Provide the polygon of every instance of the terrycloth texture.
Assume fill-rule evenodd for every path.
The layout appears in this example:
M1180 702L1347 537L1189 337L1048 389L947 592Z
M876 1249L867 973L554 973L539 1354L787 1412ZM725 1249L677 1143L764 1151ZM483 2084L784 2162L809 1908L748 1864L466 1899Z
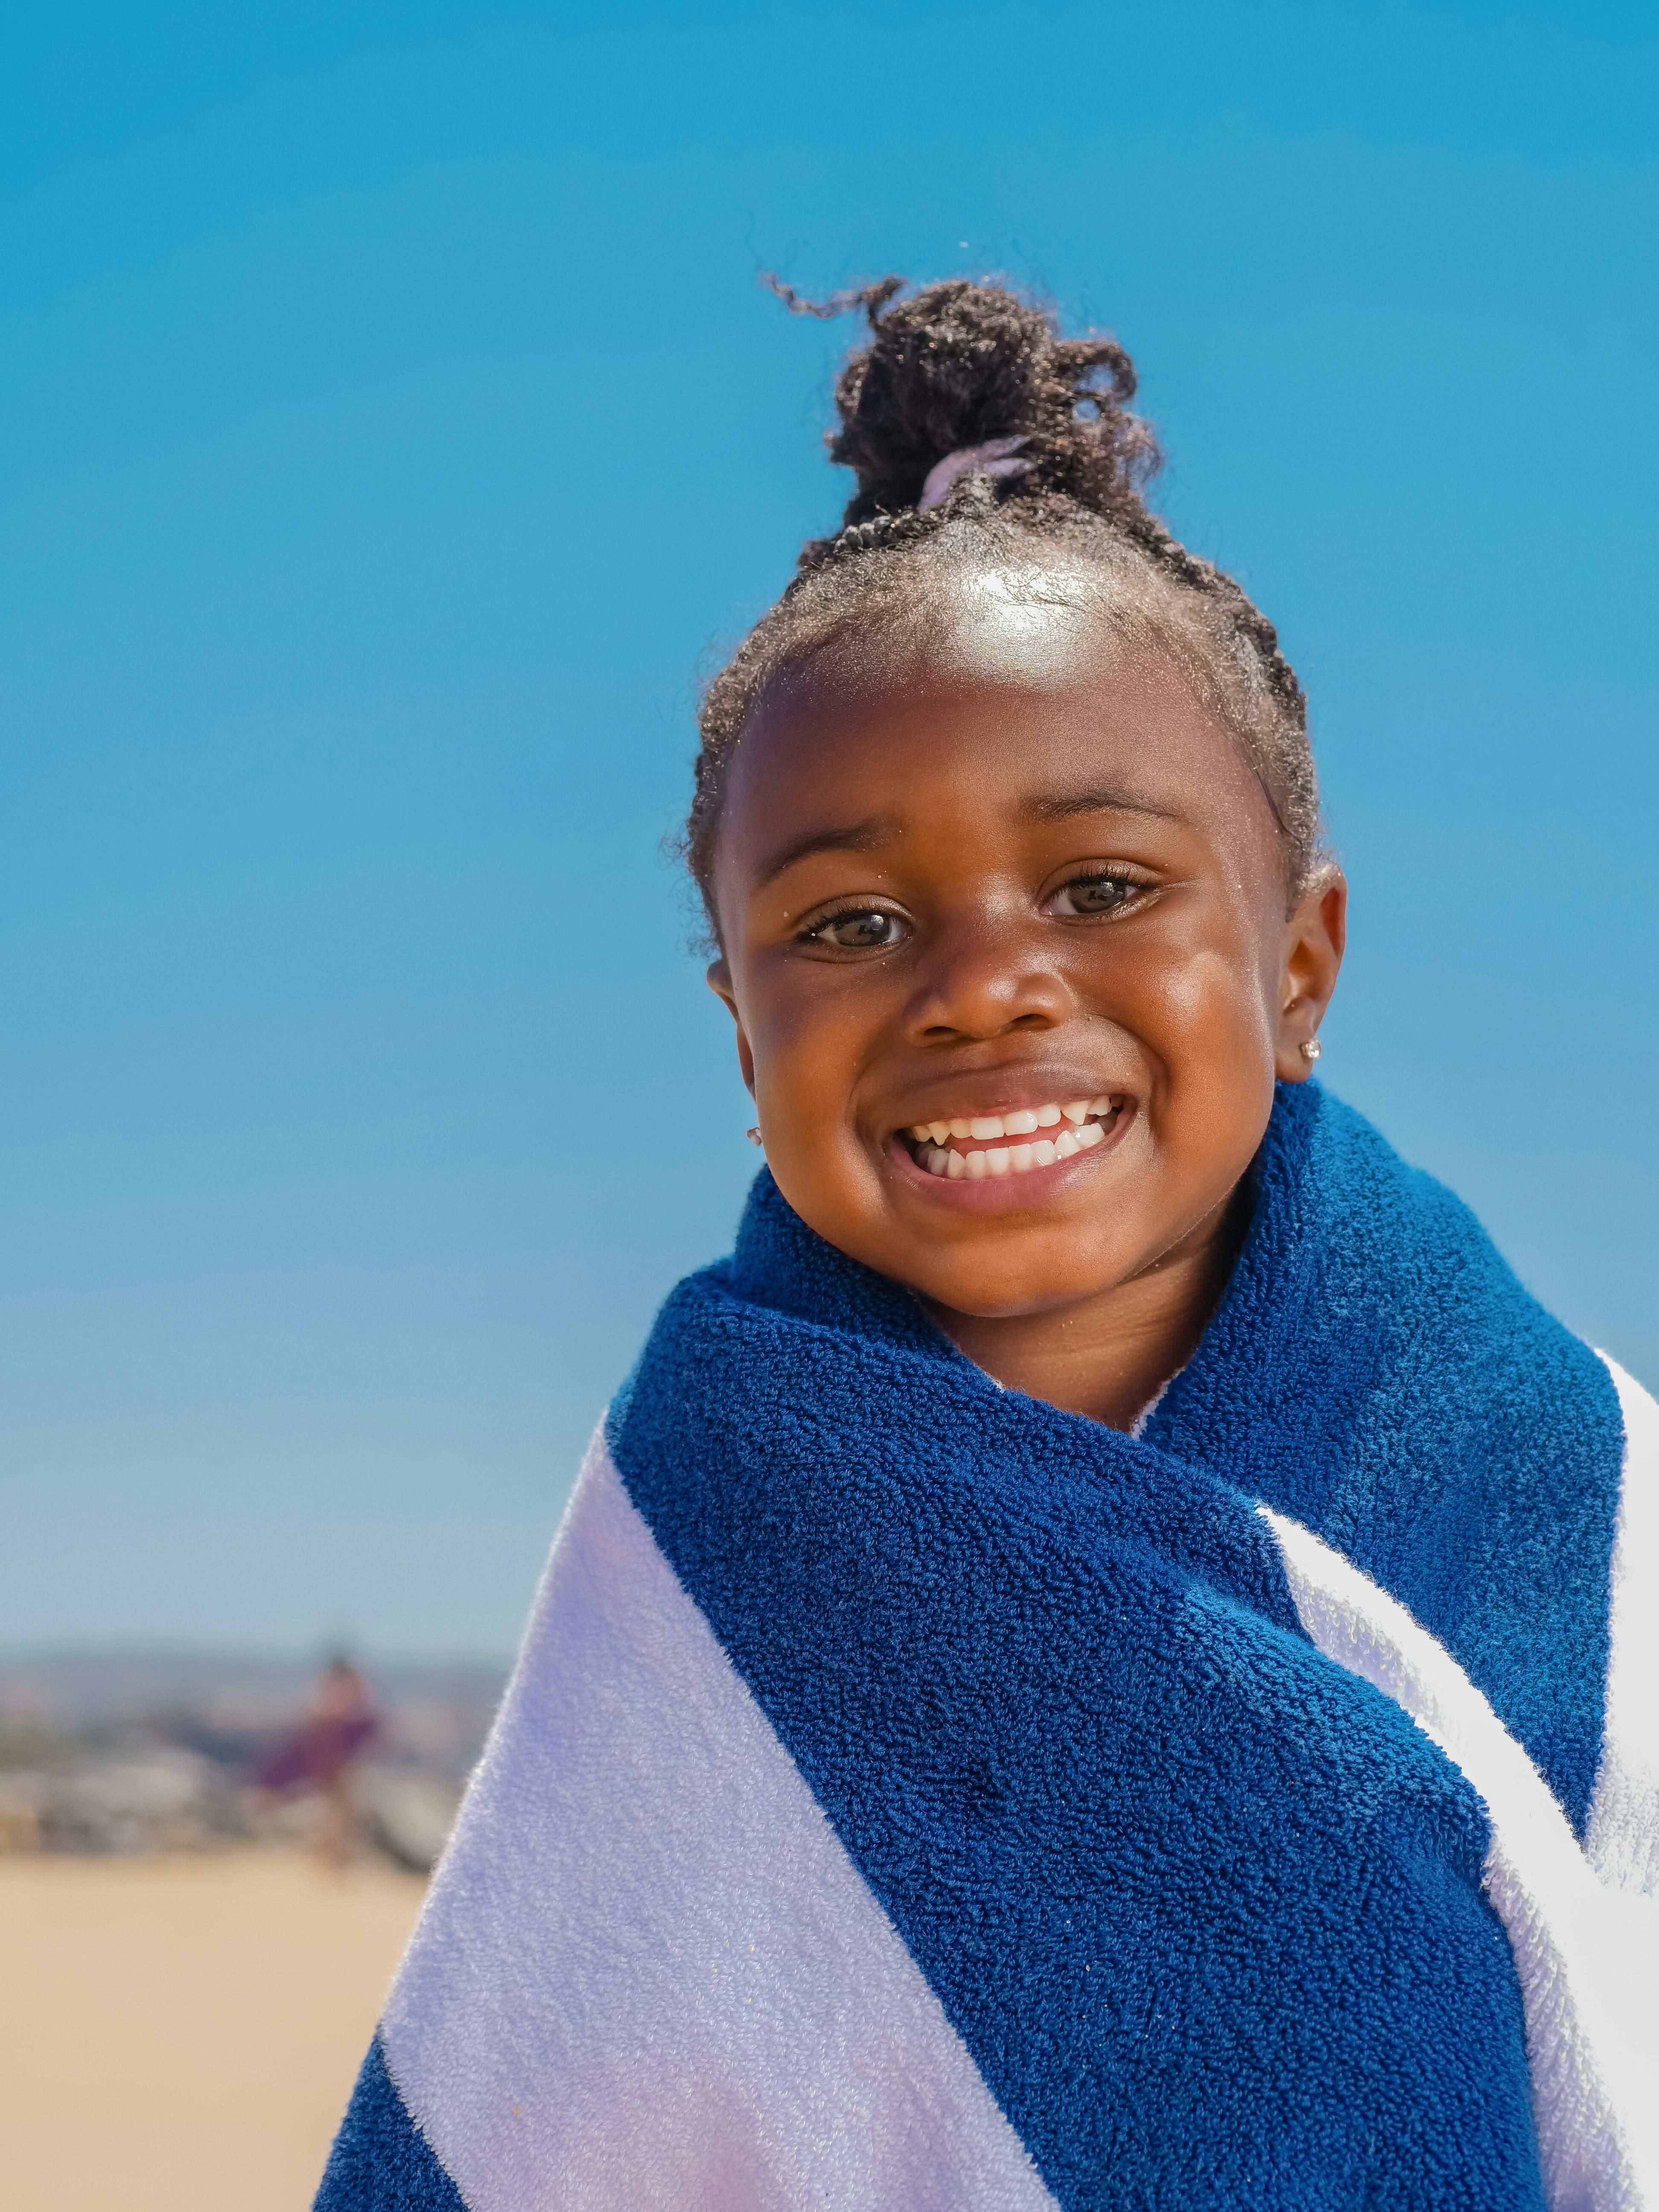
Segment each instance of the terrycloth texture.
M319 2204L383 2206L392 2212L466 2212L465 2203L412 2120L403 2099L387 2072L381 2039L377 2033L362 2067L348 2114L333 2146L317 2201Z
M1634 1381L1609 1362L1619 1391L1627 1437L1626 1456L1613 1565L1610 1643L1603 1749L1585 1847L1603 1881L1622 1888L1659 1896L1659 1407Z
M1651 1902L1623 1895L1613 1929L1579 1845L1600 1759L1624 1424L1607 1370L1528 1299L1462 1209L1313 1088L1282 1095L1257 1173L1255 1214L1234 1282L1199 1355L1135 1440L996 1388L939 1337L906 1294L822 1245L760 1178L733 1257L675 1292L572 1504L510 1698L385 2021L388 2077L471 2212L586 2206L1132 2206L1614 2208L1644 2201L1625 2033L1648 1989ZM323 2206L439 2206L359 2165L324 2186Z
M1052 2201L919 1972L623 1491L601 1439L590 1453L495 1739L388 2007L381 2032L390 2070L467 2204L622 2212L642 2203L763 2212L828 2203L866 2212L1051 2212Z
M1528 1297L1462 1202L1425 1175L1407 1168L1361 1117L1310 1087L1282 1096L1259 1168L1261 1192L1254 1231L1198 1355L1169 1388L1147 1426L1146 1442L1236 1482L1312 1529L1389 1590L1458 1658L1537 1763L1582 1836L1597 1769L1607 1649L1608 1569L1623 1430L1616 1395L1601 1362Z
M1565 2208L1637 2205L1647 2200L1659 2168L1659 2014L1652 1997L1659 1981L1659 1915L1651 1899L1604 1886L1542 1777L1450 1654L1376 1584L1305 1529L1261 1508L1279 1537L1300 1619L1319 1650L1392 1697L1451 1759L1484 1798L1492 1824L1485 1887L1506 1928L1522 1986L1545 2192L1550 2205Z

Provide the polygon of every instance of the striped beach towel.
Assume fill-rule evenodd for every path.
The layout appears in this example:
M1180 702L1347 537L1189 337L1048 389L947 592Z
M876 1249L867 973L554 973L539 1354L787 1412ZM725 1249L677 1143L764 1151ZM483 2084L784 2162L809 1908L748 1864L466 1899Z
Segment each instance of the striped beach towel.
M514 1678L370 2051L317 2201L323 2212L1034 2212L1042 2208L1659 2208L1659 1407L1529 1297L1462 1206L1312 1085L1281 1091L1254 1179L1243 1255L1199 1351L1132 1437L1000 1389L944 1340L908 1293L823 1244L761 1175L731 1258L679 1285L591 1450L553 1552Z

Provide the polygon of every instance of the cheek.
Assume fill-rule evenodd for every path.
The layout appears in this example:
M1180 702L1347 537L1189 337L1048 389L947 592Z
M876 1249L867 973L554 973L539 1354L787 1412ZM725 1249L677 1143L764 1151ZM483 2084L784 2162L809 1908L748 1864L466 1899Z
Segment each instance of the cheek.
M1271 1113L1275 1072L1272 1034L1255 968L1214 957L1190 962L1170 985L1164 1095L1153 1100L1152 1134L1178 1188L1203 1207L1224 1196L1255 1155Z
M823 1128L845 1121L858 1071L866 1059L879 1019L867 1003L869 994L836 987L844 979L833 969L814 973L796 969L787 976L761 975L750 995L746 1024L755 1060L757 1094L763 1105L770 1099L789 1129Z
M1272 1023L1266 997L1259 933L1241 913L1205 901L1171 916L1166 927L1146 933L1126 960L1115 947L1099 971L1097 1002L1136 1031L1162 1065L1166 1080L1173 1084L1217 1064L1271 1054Z
M755 1094L769 1167L787 1201L820 1236L870 1264L890 1271L894 1261L881 1240L881 1174L856 1125L857 1078L870 1057L872 1027L866 1008L849 994L798 988L795 978L767 995L756 1011L756 1033L751 1035L755 1071Z
M1135 980L1134 1008L1123 1007L1152 1060L1146 1164L1161 1179L1172 1174L1182 1190L1199 1190L1241 1173L1259 1145L1271 1108L1274 1079L1273 1029L1255 933L1218 928L1213 926L1147 946L1148 957Z
M1164 980L1161 1015L1172 1061L1205 1066L1253 1050L1271 1058L1270 1026L1256 962L1231 952L1208 950L1171 963Z

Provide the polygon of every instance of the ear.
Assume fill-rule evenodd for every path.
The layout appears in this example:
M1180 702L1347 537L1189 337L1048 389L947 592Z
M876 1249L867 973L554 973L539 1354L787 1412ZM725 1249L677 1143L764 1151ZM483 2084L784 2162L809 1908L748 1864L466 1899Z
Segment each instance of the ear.
M726 1006L736 1025L736 1042L742 1079L752 1097L755 1089L753 1054L739 1012L728 962L722 955L711 963L706 972L706 980L709 987Z
M1333 868L1322 873L1300 900L1285 925L1285 952L1280 984L1280 1006L1275 1049L1276 1073L1280 1080L1301 1083L1311 1073L1312 1062L1300 1048L1316 1038L1337 983L1346 943L1347 886L1341 871Z

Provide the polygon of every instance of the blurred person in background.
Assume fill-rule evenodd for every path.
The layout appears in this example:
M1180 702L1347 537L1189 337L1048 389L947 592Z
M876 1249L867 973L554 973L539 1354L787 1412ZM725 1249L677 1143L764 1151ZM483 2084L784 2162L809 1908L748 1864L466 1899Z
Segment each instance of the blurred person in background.
M367 1679L349 1656L337 1653L325 1666L314 1687L301 1726L279 1741L257 1769L253 1778L256 1787L283 1795L313 1790L322 1800L322 1816L315 1845L325 1864L338 1869L349 1865L360 1846L362 1828L351 1789L351 1771L359 1757L380 1734L382 1724Z

